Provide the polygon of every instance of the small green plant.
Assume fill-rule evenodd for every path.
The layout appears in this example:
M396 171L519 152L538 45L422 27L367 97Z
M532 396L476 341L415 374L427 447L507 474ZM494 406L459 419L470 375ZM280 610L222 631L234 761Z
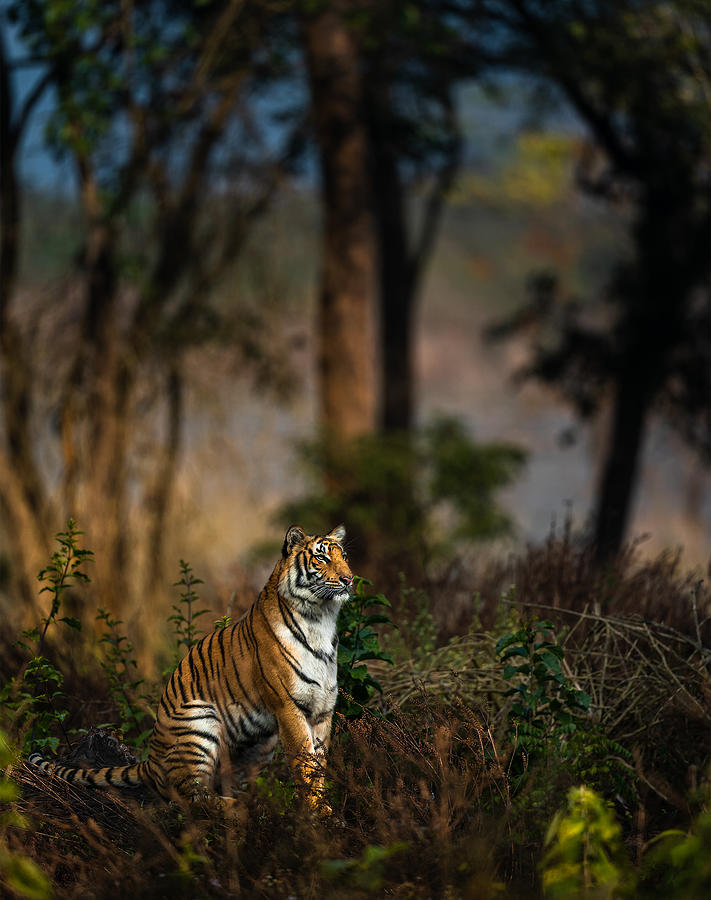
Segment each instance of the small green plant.
M222 629L228 627L232 624L232 616L228 615L223 616L219 617L214 621L214 625L215 629Z
M144 742L152 731L152 727L143 729L145 714L138 704L138 690L145 680L134 677L138 665L134 655L134 647L127 637L120 633L119 626L123 624L122 620L114 619L108 611L98 609L97 620L105 622L106 629L98 641L106 647L101 665L107 677L109 685L109 692L120 715L119 731L123 740L138 748L142 747Z
M173 586L184 588L180 595L179 604L173 604L174 613L167 620L173 623L177 642L175 658L177 663L185 651L190 649L196 643L198 630L195 621L209 610L203 609L195 609L195 604L199 601L199 597L195 590L195 586L203 583L202 579L196 578L189 563L180 559L180 578Z
M544 846L547 850L540 867L544 896L553 900L575 897L612 898L625 895L631 887L632 878L627 855L622 841L621 830L610 805L588 787L581 786L568 791L567 807L556 814L549 827Z
M47 747L56 752L60 739L56 734L58 727L71 747L70 741L63 724L68 714L65 704L66 698L62 690L63 676L44 654L46 638L50 626L59 622L76 631L81 631L81 621L71 616L59 617L63 596L73 584L90 582L81 566L93 556L92 551L79 547L77 538L84 533L78 529L74 520L69 518L65 531L55 535L60 548L54 552L48 565L38 573L38 579L43 585L39 594L49 593L51 597L50 610L38 625L22 632L22 639L16 642L31 657L20 674L4 685L0 693L0 702L6 710L14 713L16 727L27 720L32 725L24 740L23 752L27 753Z
M700 811L687 832L676 829L669 829L656 836L646 846L637 888L639 897L663 897L667 900L694 900L698 898L711 896L711 785L707 781L703 786Z
M295 807L296 790L293 781L283 781L270 770L258 775L255 781L256 788L260 796L269 803L272 809L282 816Z
M562 671L563 651L553 636L553 624L544 620L534 620L516 631L501 638L496 645L496 652L503 667L503 676L511 685L504 695L512 697L511 714L517 728L517 745L528 755L544 752L553 740L558 748L565 738L575 732L581 719L589 710L590 698L584 691L575 689Z
M358 859L329 859L322 862L322 871L327 878L349 888L353 888L370 893L382 890L387 863L392 857L407 850L409 846L406 842L395 842L385 846L367 845Z
M16 895L33 900L48 900L52 894L50 882L38 866L29 857L8 848L5 837L5 828L10 827L14 829L29 827L26 819L17 813L11 806L19 797L19 787L3 774L6 768L16 763L18 754L11 748L5 733L0 730L0 881Z
M379 624L393 625L391 619L385 613L372 613L367 610L377 606L390 608L390 603L382 593L374 594L366 590L373 582L356 576L354 597L342 607L338 622L339 643L338 656L338 681L340 689L337 710L348 718L358 718L362 713L363 707L369 702L376 691L382 693L381 685L369 672L366 662L378 660L393 664L393 658L380 648L379 638L372 626Z

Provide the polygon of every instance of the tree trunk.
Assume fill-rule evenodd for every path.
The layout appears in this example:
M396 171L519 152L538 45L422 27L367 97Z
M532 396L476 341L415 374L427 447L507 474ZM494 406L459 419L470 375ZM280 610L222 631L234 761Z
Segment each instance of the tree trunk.
M597 493L598 502L595 520L594 545L597 562L603 564L617 554L621 549L629 520L637 477L649 403L648 384L639 370L623 373L614 401L613 416L607 454L603 467L600 485Z
M167 375L165 387L167 411L166 434L161 446L156 466L156 476L151 488L147 493L144 504L145 513L148 519L148 530L147 545L149 557L146 584L144 596L153 596L159 590L165 575L165 548L166 528L173 491L181 444L183 411L183 381L180 371L180 361L176 360Z
M33 89L20 111L16 110L3 37L0 33L0 218L2 225L0 244L0 407L3 419L3 446L0 450L0 506L5 524L3 531L10 560L11 588L26 608L36 608L36 573L46 560L50 530L47 494L35 461L35 445L30 429L33 394L33 365L22 334L10 312L10 303L16 287L18 268L21 210L16 158L23 125L44 88L44 79Z
M371 117L370 138L370 154L375 202L374 207L377 225L381 337L382 342L383 394L381 422L384 431L407 431L412 427L413 409L412 318L415 290L409 253L405 216L405 204L401 179L394 150L388 136L387 111L377 109L380 104L372 97L369 108L376 113Z
M336 439L347 439L374 431L376 422L376 337L374 318L375 245L371 195L369 190L367 134L363 118L362 91L357 50L354 40L337 9L331 4L325 10L303 21L303 33L310 81L315 132L320 154L323 210L323 251L318 324L319 337L318 362L321 422L326 433Z

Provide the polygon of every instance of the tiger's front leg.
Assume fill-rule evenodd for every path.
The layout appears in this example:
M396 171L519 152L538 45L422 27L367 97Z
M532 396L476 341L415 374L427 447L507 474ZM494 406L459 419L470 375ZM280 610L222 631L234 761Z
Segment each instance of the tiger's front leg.
M284 710L277 716L282 744L289 759L295 783L303 792L311 808L322 808L323 804L320 789L318 783L319 773L322 769L315 750L311 729L304 715L295 706ZM319 780L322 785L323 778Z
M322 813L330 815L333 811L323 798L326 758L331 736L332 714L328 713L312 727L315 763L313 776L310 785L310 793Z

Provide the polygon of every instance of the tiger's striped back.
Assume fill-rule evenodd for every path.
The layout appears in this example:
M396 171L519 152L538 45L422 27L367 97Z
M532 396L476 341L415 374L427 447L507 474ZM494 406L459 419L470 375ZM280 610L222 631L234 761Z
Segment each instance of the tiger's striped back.
M67 780L97 786L129 787L144 784L168 799L174 792L188 794L198 785L228 792L235 777L248 778L270 759L279 737L291 761L294 773L312 803L318 804L323 782L323 762L329 741L332 715L337 695L337 617L341 606L349 597L353 581L343 544L345 530L341 525L326 536L308 536L294 525L286 533L282 554L259 597L239 622L211 633L194 644L175 670L162 694L146 761L133 766L86 769L55 765L34 754L29 758L32 763Z

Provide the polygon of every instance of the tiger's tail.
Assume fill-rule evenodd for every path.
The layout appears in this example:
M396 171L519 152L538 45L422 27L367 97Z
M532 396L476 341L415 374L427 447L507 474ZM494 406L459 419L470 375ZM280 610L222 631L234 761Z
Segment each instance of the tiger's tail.
M29 756L28 761L31 765L71 783L100 787L133 788L153 786L153 780L149 774L147 762L141 762L133 765L113 766L108 766L100 768L84 768L58 764L45 759L38 753L34 753Z

